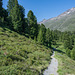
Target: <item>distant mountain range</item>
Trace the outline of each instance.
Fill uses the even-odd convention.
[[[62,31],[75,31],[75,7],[73,8],[72,8],[63,13],[56,17],[52,18],[51,18],[47,20],[43,19],[45,20],[42,21],[38,23],[41,24],[43,23],[46,27],[51,29],[52,30],[57,30],[55,29]]]

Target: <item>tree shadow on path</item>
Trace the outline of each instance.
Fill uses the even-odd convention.
[[[66,53],[58,49],[54,48],[53,47],[53,51],[56,51],[60,53],[64,54]]]

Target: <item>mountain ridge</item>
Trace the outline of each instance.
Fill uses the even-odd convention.
[[[62,31],[74,31],[75,25],[74,26],[75,22],[74,23],[75,19],[75,16],[74,18],[75,14],[75,7],[74,7],[70,9],[69,9],[63,13],[59,15],[56,17],[51,18],[47,20],[42,20],[44,21],[39,22],[39,24],[44,24],[46,27],[51,29],[52,30],[57,30],[55,29]]]

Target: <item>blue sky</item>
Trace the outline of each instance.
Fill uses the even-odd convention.
[[[37,20],[38,22],[44,20],[42,19],[47,19],[58,16],[59,15],[69,9],[73,7],[75,7],[75,0],[18,0],[19,4],[23,6],[25,9],[25,15],[27,15],[28,11],[31,10],[32,10],[37,18]],[[8,0],[3,0],[3,6],[6,10],[7,7],[7,4]]]

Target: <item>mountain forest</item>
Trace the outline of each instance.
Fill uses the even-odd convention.
[[[4,9],[2,5],[3,5],[3,1],[1,0],[0,1],[0,75],[43,75],[44,70],[47,68],[51,61],[51,56],[55,51],[55,57],[58,61],[58,71],[57,71],[59,75],[75,75],[75,31],[66,31],[58,29],[49,29],[51,28],[42,23],[39,24],[37,21],[37,19],[32,10],[29,10],[29,11],[26,18],[25,15],[25,8],[17,2],[19,1],[17,0],[8,0],[8,2],[7,9]],[[73,21],[74,24],[75,22],[75,21],[71,20]],[[52,73],[51,75],[53,75]]]

